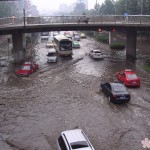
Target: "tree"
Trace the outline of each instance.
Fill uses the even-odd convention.
[[[115,13],[115,7],[114,0],[105,0],[104,3],[102,3],[100,10],[101,8],[101,13],[105,15],[114,15]]]
[[[8,2],[0,1],[0,18],[6,17],[10,17],[17,14],[17,12],[16,5],[12,2]]]
[[[77,3],[74,9],[75,14],[81,14],[85,13],[86,9],[86,7],[84,3]]]

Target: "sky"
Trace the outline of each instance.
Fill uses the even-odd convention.
[[[59,9],[59,5],[62,3],[65,3],[69,5],[70,4],[76,2],[76,0],[31,0],[32,4],[36,5],[38,10],[40,11],[45,10],[49,10],[47,9],[53,10],[51,11],[57,10]],[[94,6],[96,2],[96,0],[88,0],[88,3],[89,9],[94,8]],[[97,3],[101,4],[104,0],[97,0]]]

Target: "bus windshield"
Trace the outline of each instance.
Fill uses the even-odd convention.
[[[60,42],[60,50],[71,50],[72,49],[72,45],[70,41],[66,41],[64,42]]]

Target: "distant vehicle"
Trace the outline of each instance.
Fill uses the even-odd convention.
[[[53,48],[51,49],[50,49],[47,55],[47,60],[48,64],[50,62],[57,62],[57,54],[55,49]]]
[[[72,40],[72,37],[70,33],[68,33],[64,35],[69,39]]]
[[[46,47],[49,48],[53,48],[54,46],[54,44],[52,40],[48,40],[46,43]]]
[[[81,33],[80,36],[82,38],[86,38],[86,35],[83,33]]]
[[[100,88],[103,92],[108,98],[109,101],[115,103],[125,103],[130,101],[130,93],[129,93],[124,85],[120,83],[111,83],[105,82],[107,83],[102,83],[100,84]]]
[[[57,150],[95,150],[94,148],[85,134],[81,129],[75,129],[73,130],[69,130],[61,132],[61,134],[57,141]]]
[[[59,34],[58,31],[54,31],[53,34],[53,36],[55,36]]]
[[[135,72],[130,69],[126,69],[126,70],[119,72],[116,73],[116,75],[117,79],[125,85],[127,86],[134,87],[140,87],[140,78],[138,78]]]
[[[16,75],[21,76],[28,76],[33,73],[37,71],[39,67],[39,65],[31,62],[25,62],[22,66],[16,73]]]
[[[49,37],[49,32],[41,32],[41,40],[47,40]]]
[[[0,60],[0,67],[5,67],[6,66],[6,62],[4,60]]]
[[[76,34],[73,36],[73,40],[76,41],[80,41],[80,35]]]
[[[72,54],[72,41],[67,38],[66,36],[62,35],[58,35],[54,36],[54,46],[57,51],[59,55],[64,56],[71,56]]]
[[[80,44],[79,41],[72,41],[72,47],[75,48],[80,48]]]
[[[99,50],[92,50],[89,52],[89,56],[94,59],[103,59],[104,58],[104,54]]]

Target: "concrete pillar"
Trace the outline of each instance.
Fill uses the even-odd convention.
[[[116,33],[117,32],[109,31],[109,45],[115,42],[117,42],[117,38]]]
[[[126,48],[126,58],[129,58],[136,59],[136,42],[137,32],[134,30],[128,30],[127,33]]]
[[[23,62],[25,57],[24,54],[23,48],[24,49],[23,45],[23,41],[24,37],[23,39],[24,34],[20,33],[13,33],[12,35],[13,49],[14,62],[17,63]]]

